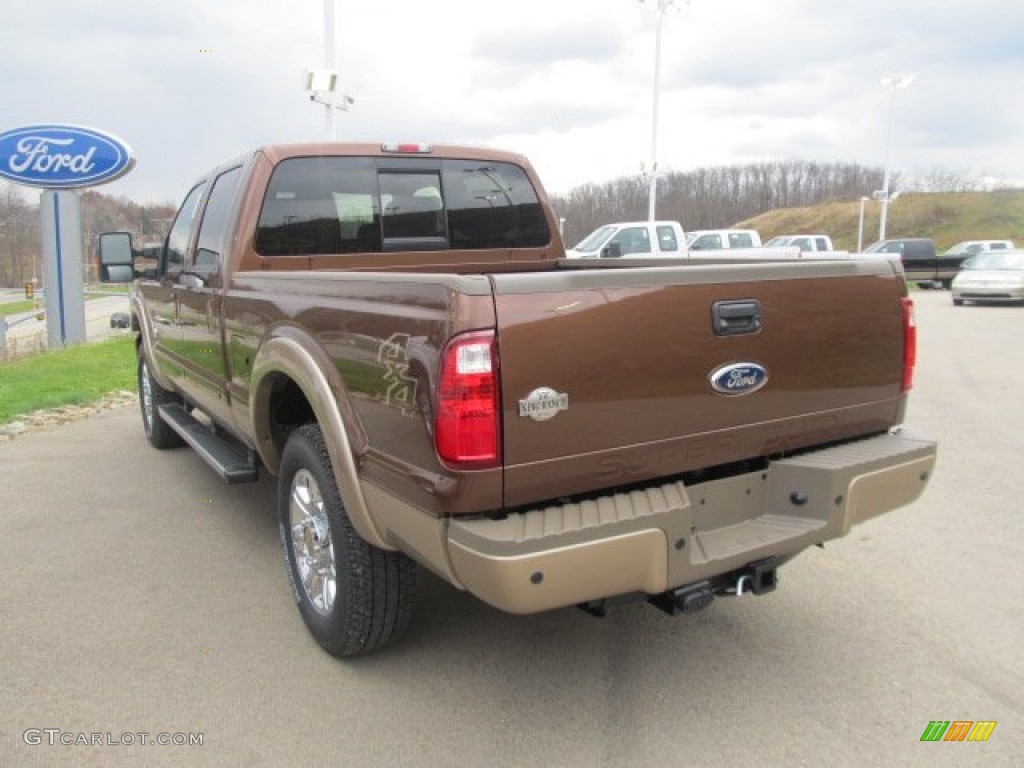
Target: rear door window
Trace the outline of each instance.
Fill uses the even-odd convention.
[[[673,252],[678,251],[678,242],[673,227],[665,225],[657,227],[657,233],[660,251],[665,252]]]

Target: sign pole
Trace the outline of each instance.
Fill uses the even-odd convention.
[[[47,340],[49,348],[54,349],[86,341],[86,333],[82,268],[80,201],[76,193],[64,190],[47,190],[42,193],[40,207],[42,244],[46,293]]]

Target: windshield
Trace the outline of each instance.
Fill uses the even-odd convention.
[[[575,246],[573,250],[581,252],[590,252],[598,250],[611,236],[615,232],[615,227],[607,225],[597,229],[582,241]]]
[[[866,253],[900,253],[902,250],[902,244],[898,241],[878,241],[863,251]]]
[[[1014,252],[991,252],[979,254],[968,259],[961,267],[965,270],[1024,270],[1024,250]]]
[[[765,247],[776,247],[785,246],[789,244],[789,238],[784,236],[780,236],[769,239],[765,244]]]

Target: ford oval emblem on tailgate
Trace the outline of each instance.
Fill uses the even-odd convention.
[[[768,382],[768,372],[763,366],[750,362],[738,362],[719,367],[710,374],[709,381],[713,389],[720,394],[732,396],[749,394],[761,388]]]

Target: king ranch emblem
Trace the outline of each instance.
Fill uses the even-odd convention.
[[[546,387],[542,387],[534,390],[528,394],[526,398],[518,400],[520,417],[527,417],[539,422],[551,419],[560,412],[568,409],[568,393],[560,393],[553,389]]]

